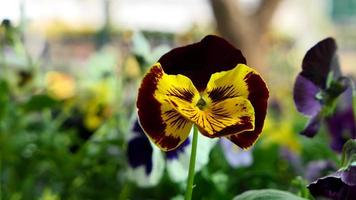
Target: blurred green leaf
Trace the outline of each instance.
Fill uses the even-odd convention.
[[[252,190],[245,192],[242,194],[235,197],[234,200],[306,200],[291,193],[283,191],[271,189],[263,189],[261,190]]]
[[[39,111],[47,108],[51,108],[55,106],[55,105],[59,102],[47,95],[40,94],[42,95],[35,95],[30,98],[28,102],[25,103],[24,108],[27,111]]]
[[[6,110],[9,99],[9,95],[8,92],[9,92],[7,83],[5,81],[1,80],[0,81],[0,104],[2,108],[0,110],[0,120],[5,114]]]

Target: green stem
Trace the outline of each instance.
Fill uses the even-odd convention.
[[[185,200],[191,200],[193,189],[194,178],[195,172],[195,165],[197,148],[198,136],[198,130],[196,126],[193,126],[193,138],[192,143],[190,160],[189,169],[188,179],[187,183],[187,187],[185,195]]]
[[[351,86],[352,92],[352,105],[354,117],[356,117],[356,89],[354,81],[350,78],[349,78]]]

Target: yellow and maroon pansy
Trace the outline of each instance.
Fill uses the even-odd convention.
[[[246,65],[246,61],[241,52],[220,37],[209,35],[197,43],[174,49],[161,57],[157,63],[153,65],[142,81],[138,94],[137,105],[140,124],[148,137],[161,149],[167,151],[175,149],[186,140],[193,125],[197,126],[202,134],[208,137],[226,137],[241,148],[248,148],[255,142],[262,130],[264,121],[266,115],[267,101],[269,95],[267,87],[260,75],[253,69]]]

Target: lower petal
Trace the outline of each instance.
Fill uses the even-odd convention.
[[[321,114],[318,114],[310,119],[307,124],[303,131],[299,134],[309,137],[314,137],[317,133],[320,127],[321,123]]]
[[[312,82],[301,75],[298,75],[294,87],[293,95],[295,104],[298,111],[306,115],[311,116],[316,115],[321,109],[321,105],[317,99],[316,100],[316,95],[320,92],[320,88],[318,87]]]
[[[254,114],[254,109],[248,99],[241,97],[235,97],[233,98],[229,98],[218,102],[214,102],[202,109],[185,103],[180,100],[171,98],[170,101],[173,107],[183,116],[198,126],[200,132],[204,135],[211,138],[215,137],[219,137],[227,135],[234,133],[241,133],[239,132],[254,130],[255,118]]]

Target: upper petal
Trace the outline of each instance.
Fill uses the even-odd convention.
[[[223,131],[230,136],[227,138],[237,145],[243,148],[248,148],[255,142],[262,130],[266,113],[269,94],[266,84],[260,75],[253,69],[243,64],[239,64],[232,70],[231,70],[214,74],[208,84],[207,91],[207,95],[214,101],[219,101],[237,96],[242,98],[246,98],[251,104],[254,110],[254,129],[248,129],[241,131],[238,126],[234,127],[229,127]]]
[[[164,70],[168,74],[182,74],[190,78],[193,82],[196,88],[200,91],[204,90],[212,74],[216,72],[233,69],[238,63],[246,64],[246,61],[240,50],[236,49],[227,41],[217,36],[212,35],[208,35],[199,42],[189,45],[173,49],[161,57],[159,60]]]
[[[330,71],[333,71],[334,77],[338,78],[340,75],[340,69],[338,59],[336,52],[337,48],[335,40],[332,38],[326,38],[318,43],[309,50],[308,51],[305,56],[302,63],[302,70],[301,75],[302,75],[323,89],[327,88],[326,87],[326,83],[327,77]]]
[[[191,81],[186,77],[182,75],[166,75],[159,63],[156,63],[146,75],[143,80],[140,88],[138,94],[137,104],[139,120],[142,127],[148,137],[159,147],[163,150],[166,151],[174,149],[184,142],[188,136],[192,123],[179,114],[172,106],[169,100],[170,97],[174,97],[189,102],[193,100],[198,93]]]

